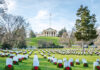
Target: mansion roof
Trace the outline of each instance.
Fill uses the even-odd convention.
[[[45,30],[43,30],[47,32],[49,31],[52,32],[50,31],[54,32],[53,31],[57,32],[55,29],[49,28]]]

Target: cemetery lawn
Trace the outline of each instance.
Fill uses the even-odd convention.
[[[19,62],[19,65],[14,65],[14,70],[32,70],[32,66],[33,62],[34,53],[37,53],[39,59],[40,65],[41,70],[63,70],[63,68],[57,68],[57,65],[55,65],[47,61],[47,59],[44,59],[43,56],[42,56],[37,52],[39,51],[34,51],[30,57],[28,58],[30,59],[24,60],[21,62],[23,63]],[[76,65],[74,62],[74,67],[72,67],[72,70],[93,70],[93,62],[96,61],[97,57],[98,58],[100,59],[100,56],[92,55],[94,56],[86,55],[88,56],[82,55],[67,55],[55,54],[51,54],[53,55],[58,59],[68,58],[67,59],[73,58],[74,60],[78,58],[80,59],[80,61],[84,58],[88,61],[89,67],[83,67],[82,61],[80,65]],[[0,70],[4,70],[4,69],[6,62],[6,57],[0,57]]]
[[[52,41],[54,44],[59,45],[59,37],[37,37],[35,38],[27,38],[27,45],[30,46],[38,46],[38,42],[39,40]]]

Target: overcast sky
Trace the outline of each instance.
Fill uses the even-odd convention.
[[[34,31],[35,32],[40,32],[44,29],[49,28],[47,27],[51,27],[57,30],[59,30],[65,27],[67,30],[71,30],[74,27],[76,18],[77,18],[76,15],[77,10],[80,6],[81,5],[88,6],[89,9],[91,13],[92,13],[96,14],[97,22],[97,24],[100,24],[100,0],[9,0],[8,13],[10,13],[14,15],[18,15],[22,16],[30,23],[31,27]],[[50,15],[49,17],[50,13],[52,14],[51,19],[51,24],[49,24],[50,20],[49,22]]]

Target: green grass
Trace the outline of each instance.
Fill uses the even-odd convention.
[[[40,62],[40,66],[41,70],[63,70],[63,68],[57,68],[57,65],[55,65],[47,61],[47,59],[44,59],[43,56],[42,56],[37,52],[39,51],[34,51],[32,55],[31,55],[29,59],[25,60],[23,60],[22,64],[20,61],[19,65],[14,65],[14,70],[32,70],[32,66],[34,54],[36,52],[38,56]],[[93,62],[96,61],[97,57],[98,58],[100,59],[100,56],[95,55],[91,56],[90,55],[84,56],[86,55],[79,55],[81,56],[77,55],[68,55],[54,54],[50,54],[53,55],[58,59],[68,58],[67,59],[73,58],[75,61],[78,57],[80,60],[80,61],[84,58],[88,61],[89,65],[90,66],[86,68],[84,67],[83,66],[82,61],[80,65],[77,65],[73,64],[76,66],[72,67],[72,70],[93,70]],[[5,65],[6,63],[6,57],[0,57],[0,70],[4,70]]]
[[[28,38],[27,41],[27,45],[30,46],[38,46],[38,41],[41,40],[51,41],[57,45],[59,45],[59,37],[38,37],[34,38]]]

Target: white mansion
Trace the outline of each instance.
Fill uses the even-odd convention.
[[[40,34],[35,35],[38,37],[42,36],[51,37],[56,37],[57,35],[57,31],[55,29],[49,28],[44,30],[42,30],[44,31]]]

